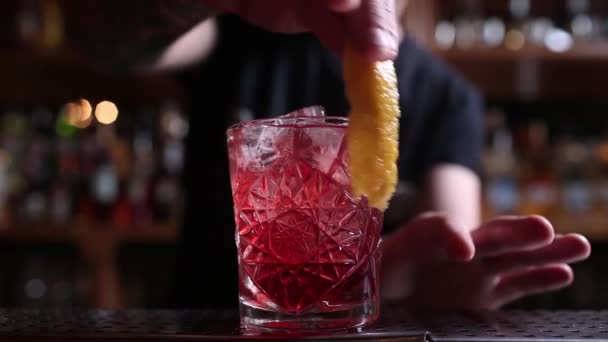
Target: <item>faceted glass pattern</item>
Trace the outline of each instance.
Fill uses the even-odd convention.
[[[326,117],[282,117],[275,119],[259,120],[233,126],[228,133],[231,179],[234,203],[240,277],[240,297],[243,320],[248,323],[282,327],[301,327],[308,322],[331,321],[328,326],[351,326],[368,322],[378,315],[377,262],[379,258],[377,251],[382,221],[382,213],[367,206],[365,200],[355,199],[351,193],[345,146],[346,119]],[[295,323],[281,325],[281,320]],[[254,317],[261,312],[265,318]]]

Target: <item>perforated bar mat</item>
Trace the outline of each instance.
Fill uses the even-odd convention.
[[[70,310],[0,310],[0,341],[47,340],[67,339],[72,341],[111,340],[129,341],[158,340],[168,339],[175,340],[292,340],[296,337],[311,340],[359,340],[453,342],[460,341],[488,342],[511,341],[608,341],[608,311],[515,311],[475,314],[412,314],[400,308],[385,307],[382,318],[374,326],[361,330],[340,331],[319,335],[303,334],[279,335],[261,331],[249,331],[240,329],[237,315],[232,312],[145,310],[115,311],[105,310],[84,311]]]
[[[431,318],[423,318],[431,340],[436,342],[477,341],[557,341],[561,342],[586,341],[608,341],[608,311],[509,311],[471,315],[461,314],[444,315]]]
[[[388,341],[404,341],[421,342],[425,341],[425,330],[408,322],[395,320],[391,317],[381,318],[387,323],[380,323],[363,330],[357,329],[318,333],[299,333],[281,334],[258,330],[240,328],[238,315],[233,312],[205,311],[136,310],[123,311],[101,310],[86,311],[66,310],[0,310],[0,341],[23,340],[50,340],[65,339],[73,341],[112,340],[127,341],[162,340],[229,340],[266,341],[270,340],[290,341],[296,338],[312,340],[336,340],[345,341],[369,339]]]

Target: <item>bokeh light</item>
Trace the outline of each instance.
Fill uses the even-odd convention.
[[[514,29],[508,31],[505,37],[505,46],[507,49],[515,51],[523,48],[525,44],[525,37],[522,31]]]
[[[109,125],[115,122],[118,116],[118,108],[113,102],[109,101],[103,101],[98,103],[95,109],[95,116],[98,121],[103,124]]]
[[[603,162],[608,162],[608,144],[600,144],[597,148],[596,154],[598,159],[602,161]]]
[[[574,42],[571,34],[563,29],[552,29],[545,38],[545,47],[551,51],[558,53],[562,53],[567,51],[573,46]]]
[[[28,281],[25,286],[25,292],[28,298],[35,299],[39,299],[45,296],[47,291],[47,287],[45,282],[43,280],[36,278],[35,278]]]
[[[76,123],[80,117],[80,107],[73,102],[69,102],[64,105],[61,109],[55,123],[55,130],[58,135],[62,137],[70,137],[74,135],[77,130]]]
[[[77,103],[81,109],[81,113],[79,121],[83,122],[87,120],[92,117],[92,107],[89,101],[85,99],[79,99]]]
[[[491,17],[484,23],[482,31],[482,35],[484,43],[491,47],[498,47],[504,40],[506,32],[506,28],[504,23],[502,19],[495,17]]]
[[[74,127],[82,129],[87,128],[91,124],[92,120],[92,107],[89,101],[85,99],[80,99],[75,101],[67,103],[62,107],[60,114],[60,120],[66,124]]]
[[[87,128],[91,124],[92,120],[92,107],[89,101],[85,99],[80,99],[75,103],[79,110],[78,120],[74,123],[74,127],[75,126],[82,129]]]
[[[453,47],[455,43],[456,37],[456,29],[453,23],[446,21],[441,21],[437,26],[435,32],[435,39],[437,44],[439,48],[444,49],[448,49]]]
[[[75,126],[77,122],[78,122],[81,116],[81,109],[79,105],[74,102],[69,102],[64,105],[61,110],[60,116],[62,116],[65,121],[69,124],[73,126]]]

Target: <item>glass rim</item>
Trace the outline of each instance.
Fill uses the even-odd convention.
[[[347,127],[349,123],[348,117],[338,116],[295,116],[291,117],[280,117],[256,119],[244,122],[239,122],[229,126],[226,130],[228,134],[247,127],[261,127],[265,126],[270,127],[288,127],[301,126],[301,128],[310,128],[310,126],[334,127],[338,128],[343,127]]]

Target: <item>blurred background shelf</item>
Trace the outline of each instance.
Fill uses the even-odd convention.
[[[77,243],[81,238],[97,234],[104,234],[119,243],[144,243],[148,242],[155,243],[175,243],[178,233],[177,225],[162,225],[158,224],[139,227],[131,227],[111,226],[95,224],[89,225],[85,224],[63,225],[48,225],[41,224],[37,225],[33,225],[13,227],[0,227],[0,241],[27,242],[43,243],[68,242],[72,242]]]
[[[169,292],[169,280],[175,267],[172,263],[182,204],[180,178],[183,156],[183,143],[189,126],[184,114],[186,99],[184,89],[174,74],[113,74],[86,63],[73,52],[64,40],[60,2],[55,0],[12,0],[0,2],[0,75],[0,207],[0,255],[8,264],[0,273],[0,306],[105,307],[143,306],[161,301],[161,292]],[[116,109],[104,112],[96,107],[104,100]]]
[[[542,99],[554,101],[569,101],[584,98],[591,100],[601,100],[605,98],[605,93],[602,86],[604,76],[608,70],[608,42],[585,42],[575,44],[572,49],[562,53],[552,52],[543,47],[533,46],[527,46],[517,51],[510,50],[504,47],[491,48],[487,47],[475,47],[466,50],[457,48],[447,50],[433,49],[434,53],[459,70],[466,78],[470,80],[490,99],[518,99],[527,100]]]
[[[606,232],[606,221],[605,217],[595,218],[582,218],[578,220],[570,218],[560,217],[562,218],[555,218],[552,222],[556,229],[556,232],[561,234],[574,233],[578,233],[583,235],[593,242],[602,243],[608,242],[608,235]]]
[[[540,1],[536,0],[437,0],[427,1],[411,0],[409,4],[409,15],[405,19],[407,33],[458,70],[476,85],[491,100],[529,100],[542,99],[556,101],[605,98],[603,87],[604,76],[608,70],[608,8],[603,1],[581,0]]]
[[[599,42],[575,42],[570,50],[563,52],[554,52],[549,50],[544,47],[527,45],[518,50],[514,50],[503,47],[494,47],[474,46],[469,49],[453,48],[446,50],[441,49],[437,47],[432,48],[433,52],[449,62],[466,62],[475,63],[482,62],[487,65],[493,62],[506,62],[519,63],[527,61],[533,61],[541,63],[546,62],[574,62],[597,63],[608,63],[608,42],[601,41]]]
[[[11,103],[28,102],[34,100],[43,103],[59,105],[71,98],[85,98],[97,100],[110,99],[121,102],[158,104],[165,99],[170,98],[180,101],[184,100],[185,95],[178,82],[172,77],[165,74],[112,74],[99,70],[95,70],[76,56],[65,49],[50,53],[45,53],[38,50],[9,50],[0,52],[0,71],[2,78],[0,85],[0,100]],[[102,93],[104,98],[98,98]]]

